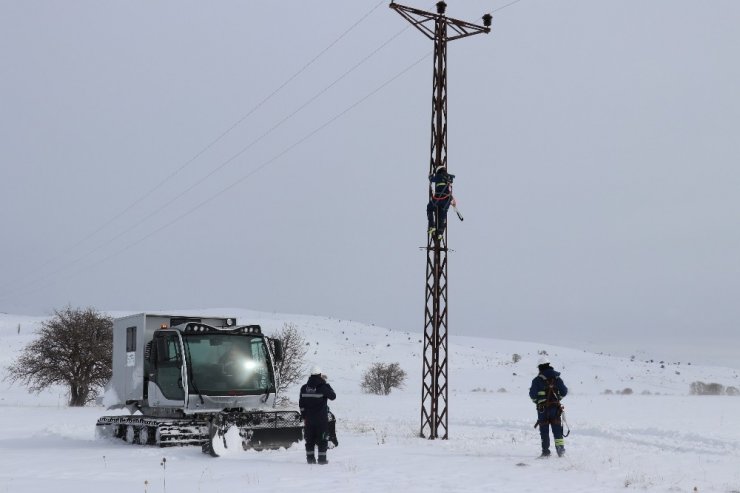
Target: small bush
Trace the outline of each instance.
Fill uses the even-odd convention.
[[[606,389],[603,393],[606,395],[612,395],[613,393],[614,392],[610,389]]]
[[[725,393],[725,389],[724,386],[718,383],[709,383],[709,384],[699,381],[695,381],[690,384],[690,395],[721,395]]]
[[[725,390],[723,385],[722,385],[718,383],[711,383],[707,385],[707,391],[709,395],[719,395],[723,394]]]
[[[736,387],[732,386],[728,386],[725,390],[726,394],[730,396],[736,396],[740,395],[740,390]]]
[[[521,356],[520,355],[515,353],[515,354],[512,355],[512,362],[515,363],[519,362],[521,360]]]
[[[379,395],[388,395],[393,388],[399,388],[403,387],[406,376],[406,371],[402,370],[399,363],[392,363],[388,364],[380,363],[375,363],[364,373],[361,388],[367,393],[371,393]]]
[[[626,388],[619,392],[622,395],[629,395],[633,394],[633,390],[630,388]]]

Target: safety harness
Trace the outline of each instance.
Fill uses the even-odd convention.
[[[432,182],[432,201],[443,201],[450,198],[451,194],[452,183],[454,179],[454,176],[447,173],[440,173],[433,175],[430,179]]]
[[[564,408],[560,401],[561,397],[557,389],[556,382],[558,377],[552,378],[548,378],[541,374],[537,375],[545,381],[545,391],[538,391],[538,399],[536,402],[539,413],[544,413],[547,408],[554,407],[558,408],[556,417],[537,421],[534,426],[535,429],[541,424],[550,424],[561,425],[568,430],[562,437],[568,437],[570,430],[565,419]]]

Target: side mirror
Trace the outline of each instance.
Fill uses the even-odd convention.
[[[274,341],[273,339],[274,348],[273,346],[274,357],[277,363],[278,362],[282,362],[284,358],[284,355],[282,343],[280,340],[275,339]]]

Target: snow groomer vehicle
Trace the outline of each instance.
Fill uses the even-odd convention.
[[[218,457],[228,446],[226,435],[234,436],[233,428],[238,429],[242,449],[273,449],[290,446],[302,439],[302,421],[297,411],[276,410],[276,363],[283,359],[282,341],[267,338],[259,325],[238,325],[235,318],[198,317],[143,313],[116,319],[113,328],[112,378],[106,388],[104,403],[111,409],[128,409],[129,415],[103,416],[97,420],[96,433],[99,437],[117,438],[133,444],[163,446],[186,445],[200,445],[205,453]]]

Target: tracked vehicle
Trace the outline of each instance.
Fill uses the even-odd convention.
[[[96,423],[96,434],[101,437],[119,438],[134,444],[163,446],[182,445],[200,445],[204,452],[217,457],[226,445],[226,432],[233,427],[238,427],[242,447],[256,449],[287,447],[302,439],[302,421],[298,412],[274,409],[276,394],[275,362],[282,361],[282,342],[265,337],[259,325],[237,325],[236,318],[193,317],[143,313],[115,319],[113,329],[113,376],[106,388],[104,400],[109,409],[128,409],[129,415],[103,416]]]

